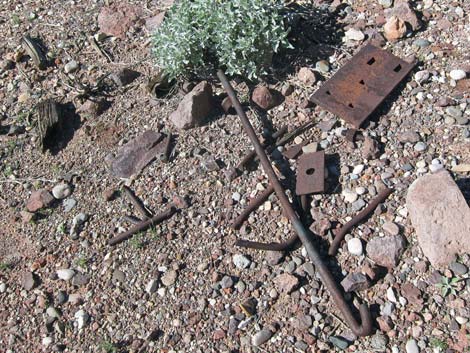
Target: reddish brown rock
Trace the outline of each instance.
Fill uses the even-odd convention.
[[[370,284],[368,279],[364,274],[360,273],[349,273],[341,282],[342,286],[346,292],[359,291],[364,290],[370,287]]]
[[[404,238],[400,234],[395,236],[381,237],[375,237],[369,241],[366,247],[367,254],[369,258],[373,260],[377,264],[389,268],[395,267],[398,263],[401,255],[405,247],[405,242]]]
[[[393,8],[385,10],[385,15],[387,19],[389,19],[394,16],[398,17],[400,19],[409,24],[411,28],[415,31],[421,28],[421,23],[417,16],[415,12],[411,7],[408,0],[396,0]]]
[[[41,190],[33,191],[30,197],[27,202],[26,207],[29,212],[35,212],[43,208],[45,208],[51,205],[54,200],[54,198],[50,192],[44,189],[39,189]]]
[[[299,80],[306,85],[312,86],[316,81],[316,77],[315,74],[313,70],[307,67],[302,67],[299,71],[297,77],[298,75]]]
[[[145,25],[146,29],[150,32],[154,32],[163,22],[166,13],[167,12],[163,11],[152,17],[147,18],[145,21]]]
[[[201,125],[210,113],[213,107],[212,87],[207,81],[203,81],[194,87],[192,91],[187,94],[180,103],[176,111],[175,111],[170,115],[170,119],[175,126],[180,129],[189,129]]]
[[[419,244],[424,254],[435,268],[446,268],[453,260],[456,255],[470,253],[470,241],[468,241],[470,232],[470,209],[458,186],[446,170],[441,171],[420,177],[409,187],[406,202],[412,224],[415,229]]]
[[[294,290],[297,286],[299,282],[298,278],[292,275],[287,273],[283,273],[275,278],[274,281],[275,286],[278,291],[285,294],[288,294]]]
[[[252,96],[252,101],[262,109],[267,110],[271,109],[277,105],[277,101],[275,95],[267,87],[263,86],[259,86],[254,89]]]
[[[396,16],[393,16],[389,18],[384,26],[384,35],[387,40],[392,42],[404,37],[404,36],[406,32],[406,26],[404,21]]]
[[[118,2],[110,6],[106,6],[102,8],[98,16],[98,24],[101,31],[106,34],[121,38],[124,38],[126,33],[139,18],[141,13],[138,7],[125,2]]]

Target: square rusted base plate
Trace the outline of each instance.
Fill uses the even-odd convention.
[[[323,150],[318,152],[303,154],[298,158],[298,163],[296,183],[296,195],[304,195],[316,193],[323,193],[325,186],[325,154]]]
[[[416,63],[409,63],[384,50],[369,44],[363,48],[346,64],[341,68],[310,97],[311,101],[343,119],[357,129],[375,110],[394,89],[407,75]]]

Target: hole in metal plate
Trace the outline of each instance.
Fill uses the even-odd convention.
[[[375,58],[373,57],[366,63],[369,65],[370,65],[374,64],[375,60]]]
[[[315,170],[314,168],[310,168],[306,170],[306,174],[309,175],[310,175],[314,174]]]
[[[398,65],[394,68],[394,71],[397,72],[401,71],[402,67],[400,64]]]

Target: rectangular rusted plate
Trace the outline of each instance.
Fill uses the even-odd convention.
[[[316,193],[324,193],[325,163],[325,155],[323,150],[318,152],[303,154],[298,158],[298,165],[296,183],[296,195],[304,195]]]
[[[409,63],[384,50],[369,44],[364,47],[346,64],[341,68],[310,97],[311,101],[348,122],[357,129],[373,112],[414,67],[415,63]]]

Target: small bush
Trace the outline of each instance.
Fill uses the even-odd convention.
[[[270,64],[273,53],[277,52],[281,48],[291,47],[286,38],[288,33],[284,26],[283,20],[280,14],[282,7],[282,0],[181,0],[170,9],[163,23],[153,35],[153,52],[156,58],[157,65],[172,79],[191,74],[199,76],[206,76],[220,67],[229,75],[241,75],[253,79],[265,73],[265,67]]]

